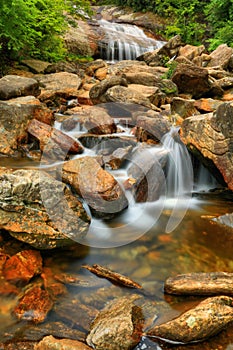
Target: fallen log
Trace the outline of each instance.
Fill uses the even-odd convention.
[[[131,288],[142,289],[142,286],[128,277],[125,276],[120,274],[100,265],[96,264],[92,265],[94,266],[86,265],[81,266],[86,269],[100,277],[105,278],[109,280],[114,283],[127,287]]]
[[[233,295],[233,273],[221,272],[213,272],[209,273],[199,273],[181,274],[174,277],[169,278],[165,281],[164,290],[166,294],[185,295]]]
[[[163,324],[155,326],[146,333],[146,336],[153,337],[169,341],[184,343],[203,341],[218,333],[230,323],[233,321],[233,298],[226,296],[218,296],[214,297],[208,298],[197,305],[196,307],[189,310],[177,318]]]

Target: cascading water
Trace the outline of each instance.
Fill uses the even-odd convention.
[[[154,50],[164,45],[164,42],[153,39],[146,36],[143,30],[134,25],[126,24],[122,24],[111,22],[104,20],[100,20],[99,23],[101,28],[105,34],[104,39],[99,42],[100,53],[100,57],[110,62],[113,62],[123,60],[133,60],[145,52]]]
[[[192,193],[193,187],[193,169],[192,162],[186,147],[180,140],[178,132],[179,128],[177,127],[172,127],[169,133],[164,136],[161,141],[165,149],[169,151],[168,156],[168,160],[166,168],[167,194],[168,197],[175,198],[188,195],[188,194]]]

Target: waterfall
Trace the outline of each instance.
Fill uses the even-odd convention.
[[[202,163],[199,163],[199,166],[197,170],[197,177],[196,179],[194,188],[196,192],[205,192],[215,188],[217,188],[220,186],[216,179],[214,177],[208,170],[207,168],[202,165]]]
[[[178,132],[179,128],[177,127],[172,127],[169,133],[168,133],[162,138],[162,143],[165,149],[169,151],[168,160],[166,168],[166,174],[167,196],[172,198],[176,198],[180,196],[185,196],[192,193],[193,187],[193,169],[191,159],[188,152],[186,147],[180,140]]]
[[[101,27],[105,34],[104,38],[99,42],[100,52],[100,57],[108,61],[113,62],[123,60],[133,60],[145,52],[154,50],[164,45],[164,42],[153,39],[146,36],[142,29],[138,28],[136,25],[115,23],[107,21],[102,19],[103,20],[99,20],[100,27]]]

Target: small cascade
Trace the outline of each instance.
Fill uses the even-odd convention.
[[[215,178],[202,163],[199,163],[194,189],[197,192],[207,192],[212,189],[217,188],[220,186],[220,185]]]
[[[133,60],[145,52],[154,50],[163,46],[165,42],[160,41],[147,37],[143,30],[139,28],[135,25],[110,22],[102,19],[99,22],[101,28],[105,34],[104,39],[99,42],[100,54],[101,58],[113,63],[117,61],[124,60]]]
[[[177,127],[172,127],[169,133],[166,134],[161,140],[164,147],[168,152],[168,161],[166,167],[166,179],[167,193],[167,197],[172,198],[176,198],[185,196],[191,194],[193,189],[193,169],[191,159],[186,147],[180,140],[178,132],[179,128]]]

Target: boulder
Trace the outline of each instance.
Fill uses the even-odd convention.
[[[211,88],[211,84],[209,82],[208,77],[208,70],[204,68],[192,65],[184,64],[178,64],[171,78],[173,82],[177,85],[179,93],[191,94],[193,98],[198,98],[209,92]]]
[[[212,167],[211,172],[217,176],[217,172],[213,169],[213,165],[218,169],[229,189],[233,190],[233,179],[232,175],[233,171],[233,133],[232,129],[233,121],[233,102],[223,103],[217,108],[215,112],[204,115],[187,118],[183,123],[181,129],[181,139],[193,152],[203,157],[204,157],[207,166]]]
[[[0,100],[8,100],[15,97],[25,96],[29,95],[38,96],[40,93],[39,85],[36,79],[19,76],[15,75],[7,75],[0,79]]]
[[[151,67],[147,65],[144,61],[127,60],[123,60],[116,63],[108,68],[108,72],[110,76],[114,75],[121,76],[128,73],[141,74],[149,73],[161,78],[168,70],[168,68],[162,67],[161,66],[157,67]]]
[[[189,45],[185,45],[185,46],[180,47],[179,52],[179,56],[182,56],[187,58],[187,59],[192,61],[195,58],[201,55],[205,51],[205,47],[204,45],[198,46]]]
[[[87,337],[87,344],[98,350],[110,349],[113,350],[129,350],[134,348],[140,340],[142,333],[144,319],[141,307],[137,306],[134,302],[139,297],[133,294],[130,298],[128,297],[117,298],[107,304],[103,310],[99,312],[92,325],[91,330]]]
[[[97,160],[91,157],[82,157],[64,163],[62,171],[62,178],[64,182],[70,184],[75,190],[87,203],[95,216],[102,217],[107,219],[112,217],[122,211],[128,206],[128,202],[123,191],[118,183],[113,176],[102,168]]]
[[[86,234],[90,223],[90,219],[82,205],[66,186],[52,177],[42,171],[34,170],[18,170],[14,171],[1,169],[0,182],[0,229],[6,230],[14,237],[19,240],[29,244],[38,249],[51,249],[68,245],[74,243],[71,239],[78,239]]]
[[[88,134],[84,134],[79,137],[79,140],[85,148],[94,149],[98,152],[99,150],[103,151],[107,148],[109,152],[113,152],[118,148],[122,148],[130,146],[131,146],[135,147],[137,142],[135,137],[129,136],[118,136],[117,134],[113,135],[100,135]]]
[[[137,117],[136,128],[136,136],[138,141],[143,142],[147,141],[149,139],[156,141],[157,143],[161,141],[162,137],[168,132],[169,132],[171,126],[167,119],[161,115],[151,117],[144,115]]]
[[[27,96],[25,97],[20,97],[6,101],[0,101],[0,126],[1,130],[0,137],[0,153],[7,155],[13,155],[17,153],[17,151],[21,151],[21,145],[27,142],[28,136],[27,129],[30,122],[34,118],[43,122],[47,124],[51,124],[54,118],[52,110],[50,110],[37,99],[33,96]]]
[[[182,46],[182,41],[180,35],[177,35],[172,38],[164,45],[162,47],[151,52],[147,52],[136,58],[140,61],[145,61],[148,65],[153,66],[164,66],[167,61],[177,55],[181,46]]]
[[[95,27],[90,25],[87,21],[75,20],[72,16],[72,20],[75,24],[74,26],[70,25],[64,36],[65,45],[69,53],[79,56],[94,56],[97,52],[98,48],[98,44],[99,35],[95,29]]]
[[[221,44],[221,45],[217,47],[217,49],[213,51],[210,55],[210,60],[208,64],[208,67],[212,67],[219,66],[224,69],[226,69],[227,68],[233,53],[233,49],[229,47],[225,44]]]
[[[88,133],[100,135],[107,134],[115,133],[117,130],[117,128],[113,118],[109,116],[105,109],[97,106],[94,106],[90,108],[86,108],[83,112],[68,118],[62,123],[62,128],[67,131],[69,131],[75,128],[80,124],[80,128],[85,128]]]
[[[165,191],[165,181],[163,169],[166,163],[166,152],[157,152],[156,154],[152,154],[148,148],[144,147],[139,147],[136,151],[131,158],[131,164],[128,169],[127,173],[129,177],[129,183],[136,202],[148,202],[158,200]]]
[[[198,115],[199,113],[196,107],[195,106],[195,100],[193,99],[184,99],[180,97],[175,97],[172,99],[171,106],[171,110],[172,114],[177,114],[184,119],[193,115]]]
[[[50,126],[35,119],[33,119],[30,123],[28,127],[28,132],[40,141],[40,150],[44,152],[45,157],[49,160],[50,159],[56,158],[60,160],[64,160],[68,152],[69,153],[78,154],[83,152],[84,149],[80,143],[74,139],[60,131]]]
[[[147,108],[152,109],[157,109],[156,106],[151,103],[148,97],[146,97],[143,93],[136,90],[131,89],[124,86],[117,85],[112,87],[107,90],[104,96],[104,101],[102,102],[118,102],[136,104],[141,105]]]
[[[94,104],[109,102],[106,97],[105,95],[108,89],[117,85],[118,86],[122,86],[127,87],[128,84],[124,78],[116,76],[113,76],[98,83],[92,87],[89,93],[91,100],[93,103]]]
[[[62,98],[69,99],[73,98],[78,97],[78,90],[81,85],[81,78],[76,74],[65,72],[60,72],[56,73],[37,76],[37,78],[42,88],[39,98],[42,101],[56,100],[56,98]]]
[[[46,69],[51,65],[49,62],[45,62],[40,60],[32,59],[24,59],[26,60],[22,60],[22,64],[23,64],[30,69],[31,72],[37,74],[45,73]]]

